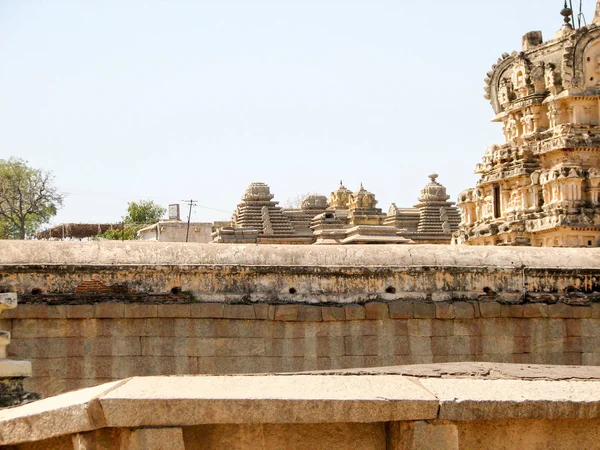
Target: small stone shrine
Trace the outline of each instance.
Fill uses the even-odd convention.
[[[225,243],[250,243],[281,244],[285,243],[294,244],[307,244],[312,243],[312,237],[306,237],[296,231],[290,219],[276,201],[273,201],[274,196],[270,191],[269,185],[259,182],[249,184],[244,194],[233,215],[231,226],[218,229],[213,235],[214,242]]]
[[[458,209],[450,202],[445,187],[437,182],[437,174],[432,174],[430,182],[423,189],[414,208],[399,208],[393,203],[387,214],[377,207],[378,202],[374,194],[362,186],[354,193],[342,184],[330,194],[329,201],[323,195],[309,195],[302,202],[300,208],[283,209],[274,201],[269,186],[263,183],[251,183],[233,214],[231,226],[217,229],[213,236],[213,242],[219,243],[300,244],[400,244],[409,243],[450,244],[453,231],[457,231],[460,220]]]
[[[487,74],[485,91],[495,113],[494,121],[503,124],[505,143],[488,147],[475,172],[481,176],[475,188],[466,190],[459,195],[458,205],[462,211],[462,220],[454,242],[476,245],[525,245],[555,247],[600,247],[600,1],[592,24],[575,29],[571,23],[573,11],[565,6],[561,12],[565,21],[553,40],[544,42],[540,31],[529,32],[523,38],[521,51],[503,55]]]

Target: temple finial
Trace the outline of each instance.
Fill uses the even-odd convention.
[[[564,18],[564,22],[563,27],[570,28],[572,28],[571,21],[571,20],[573,13],[572,9],[568,6],[567,1],[565,0],[564,2],[564,6],[560,13]]]

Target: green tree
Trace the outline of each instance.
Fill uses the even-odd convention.
[[[153,224],[159,221],[167,210],[152,201],[144,200],[137,202],[129,202],[128,205],[127,214],[123,219],[124,224],[145,225]]]
[[[19,158],[12,157],[7,160],[0,160],[0,237],[12,239],[23,239],[34,234],[42,224],[47,223],[57,212],[62,205],[64,196],[53,184],[53,177],[51,173],[30,167],[26,161]]]
[[[126,216],[122,218],[123,225],[123,229],[111,229],[100,235],[101,238],[112,240],[131,240],[136,239],[137,231],[145,226],[158,222],[166,211],[166,209],[158,205],[152,201],[144,200],[137,202],[129,202]]]

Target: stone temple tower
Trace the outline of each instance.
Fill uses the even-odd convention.
[[[460,228],[454,236],[455,242],[476,245],[517,245],[579,247],[600,247],[600,1],[596,13],[592,24],[575,30],[571,24],[572,12],[568,7],[560,11],[565,21],[553,40],[544,42],[540,31],[529,32],[523,38],[521,51],[503,55],[487,74],[485,91],[495,113],[494,121],[502,124],[505,142],[488,148],[475,172],[481,176],[476,186],[459,194],[458,205],[463,213]]]

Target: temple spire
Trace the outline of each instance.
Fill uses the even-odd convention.
[[[596,7],[593,23],[597,25],[600,25],[600,0],[598,0],[596,3]]]

